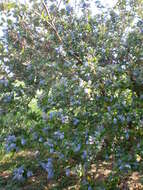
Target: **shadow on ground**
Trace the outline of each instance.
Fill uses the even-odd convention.
[[[34,152],[30,151],[22,151],[18,153],[17,153],[13,156],[4,156],[2,160],[0,162],[0,190],[46,190],[50,189],[57,190],[71,190],[88,189],[87,187],[85,188],[81,187],[81,180],[78,178],[74,176],[66,177],[65,174],[60,173],[57,177],[57,179],[56,180],[48,181],[47,177],[47,173],[45,172],[37,165],[37,168],[31,168],[34,174],[34,175],[25,181],[21,183],[16,182],[12,180],[12,172],[15,167],[20,166],[23,164],[29,167],[30,167],[35,164],[31,163],[36,163],[35,154]],[[99,160],[97,164],[92,164],[91,168],[88,172],[86,176],[88,181],[93,185],[95,190],[100,190],[104,188],[106,190],[117,190],[115,189],[124,190],[142,190],[143,186],[141,182],[140,183],[142,176],[139,172],[133,172],[124,176],[118,176],[117,180],[113,181],[110,181],[110,176],[113,175],[117,176],[116,175],[113,171],[113,161],[111,160],[108,162],[103,161]]]

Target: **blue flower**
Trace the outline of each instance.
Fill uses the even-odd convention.
[[[43,142],[43,138],[41,136],[39,139],[39,142]]]
[[[88,151],[84,150],[82,155],[82,159],[84,159],[84,161],[87,157],[87,152]]]
[[[111,112],[111,107],[109,105],[107,108],[108,112]]]
[[[16,148],[16,144],[15,143],[11,143],[13,144],[10,144],[10,148],[12,149]]]
[[[44,146],[48,146],[52,148],[53,148],[54,144],[53,146],[53,141],[51,139],[47,139],[47,140],[48,141],[44,142]]]
[[[48,172],[49,167],[50,168],[54,168],[53,167],[52,159],[48,159],[48,162],[46,163],[41,163],[41,165],[43,168],[44,169]]]
[[[66,172],[66,176],[69,177],[70,175],[70,169],[67,168],[65,174]]]
[[[129,138],[129,134],[130,133],[126,132],[126,136],[125,134],[127,141]]]
[[[22,166],[14,170],[14,175],[13,180],[23,181],[24,179],[24,175],[23,177],[24,173],[24,166]]]
[[[89,185],[88,190],[93,190],[91,186],[90,187]]]
[[[60,153],[59,154],[58,153],[59,159],[63,159],[64,158],[64,154]]]
[[[54,134],[56,137],[57,138],[61,140],[64,138],[64,132],[63,132],[58,131],[54,132]]]
[[[32,75],[28,76],[29,81],[33,80],[33,75],[31,74]]]
[[[73,124],[76,126],[79,122],[80,121],[76,118],[73,119]]]
[[[79,152],[81,148],[81,144],[79,144],[75,147],[74,152]]]
[[[49,114],[49,118],[51,121],[56,114],[54,111],[52,112],[50,112]]]
[[[27,171],[27,177],[29,177],[33,176],[33,172],[31,171]]]
[[[15,142],[16,140],[16,139],[15,135],[10,135],[7,137],[7,141],[10,142]]]
[[[47,121],[48,120],[48,116],[47,115],[43,110],[42,115],[43,120]]]
[[[40,85],[44,85],[45,84],[45,80],[44,79],[40,79],[39,84]]]
[[[24,178],[22,174],[15,174],[13,178],[13,180],[23,181],[24,179]]]
[[[23,165],[15,170],[18,172],[19,173],[24,173],[24,166]]]
[[[4,79],[0,79],[0,84],[4,85],[6,88],[8,85],[8,80]]]
[[[17,148],[15,143],[9,143],[5,145],[5,148],[7,152],[14,151],[12,150],[17,150]]]
[[[131,168],[130,164],[125,164],[125,168],[131,169]]]
[[[62,123],[68,123],[69,118],[67,117],[69,116],[61,116],[61,119]]]
[[[21,144],[24,145],[26,144],[26,141],[23,137],[21,140]]]
[[[30,64],[28,65],[27,66],[27,70],[29,70],[29,72],[32,68],[32,65]]]
[[[115,124],[117,124],[117,119],[115,117],[113,120],[114,125]]]
[[[48,125],[46,128],[45,126],[42,130],[45,134],[49,134],[48,133],[50,127]]]
[[[118,117],[122,123],[123,122],[125,121],[125,117],[123,115],[119,115]]]
[[[51,179],[54,177],[54,172],[51,167],[51,169],[50,169],[49,167],[48,172],[48,177],[46,178]]]
[[[82,4],[82,8],[85,9],[89,7],[91,5],[88,3],[83,2]]]
[[[48,158],[48,164],[52,165],[53,159],[52,158]]]
[[[74,9],[69,5],[67,5],[66,8],[67,13],[70,14],[70,12]]]
[[[54,176],[53,165],[52,161],[53,162],[52,158],[49,158],[47,163],[40,163],[43,169],[47,172],[48,172],[48,179],[52,179]]]
[[[34,132],[32,136],[33,141],[34,140],[37,140],[38,136],[36,132]]]

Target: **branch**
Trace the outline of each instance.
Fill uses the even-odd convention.
[[[44,0],[42,3],[47,13],[50,20],[52,21],[52,18],[49,12],[48,8],[45,3]]]
[[[52,28],[55,33],[60,43],[62,43],[62,40],[55,27],[52,23],[47,20],[43,18],[41,19],[44,19],[47,24],[51,27],[51,30]],[[41,17],[41,15],[37,12],[35,11],[36,14]]]
[[[82,61],[74,52],[72,56],[78,61],[78,64],[82,64]]]
[[[53,22],[52,18],[49,12],[48,8],[45,3],[46,2],[42,2],[43,5],[49,18],[51,22],[50,22],[45,19],[46,21],[49,25],[54,31],[57,37],[60,42],[61,43],[62,43],[62,39],[61,39],[60,35],[59,35],[54,23]]]
[[[63,1],[61,0],[60,0],[58,6],[57,5],[58,10],[59,10],[61,2]]]
[[[62,39],[59,34],[55,26],[55,24],[54,24],[48,9],[45,3],[44,2],[42,3],[50,20],[51,21],[50,23],[47,19],[41,18],[44,19],[48,25],[52,28],[56,35],[60,43],[63,43]],[[78,64],[82,64],[82,60],[74,53],[72,55],[78,62]],[[36,12],[36,14],[40,16],[41,17],[41,15],[40,14]],[[61,1],[62,0],[60,0],[59,4],[60,6]]]

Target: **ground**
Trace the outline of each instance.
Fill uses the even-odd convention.
[[[29,162],[29,161],[34,162],[34,159],[35,153],[31,151],[22,151],[18,153],[16,153],[13,157],[11,154],[5,155],[2,156],[4,157],[0,157],[0,190],[46,190],[50,189],[57,190],[63,189],[64,190],[78,190],[83,189],[80,185],[80,180],[72,175],[68,178],[65,177],[61,175],[56,181],[48,181],[46,172],[45,172],[38,167],[34,170],[34,176],[33,176],[26,181],[22,183],[17,183],[12,180],[12,171],[14,167],[20,164],[25,164]],[[106,184],[108,184],[106,187],[107,190],[110,189],[116,190],[116,187],[110,186],[111,182],[109,183],[109,176],[114,173],[113,172],[113,159],[111,158],[108,162],[102,161],[104,160],[99,160],[94,164],[92,164],[91,169],[87,174],[87,179],[93,182],[95,186],[95,190],[96,190],[96,185],[102,188]],[[117,177],[118,183],[118,189],[121,190],[142,190],[143,188],[143,184],[142,182],[143,176],[141,173],[137,172],[131,172]],[[113,180],[112,183],[114,183]],[[99,189],[98,187],[97,190]]]

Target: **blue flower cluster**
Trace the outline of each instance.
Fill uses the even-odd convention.
[[[69,121],[69,117],[67,116],[63,116],[62,115],[61,120],[63,124],[67,124]]]
[[[40,164],[44,170],[48,173],[48,177],[46,178],[51,179],[54,177],[53,163],[53,162],[52,158],[49,158],[47,163],[40,162]]]
[[[73,125],[75,125],[76,126],[79,122],[80,121],[76,118],[73,118]]]
[[[64,137],[64,132],[57,131],[55,132],[54,133],[55,137],[58,139],[62,140]]]
[[[5,95],[3,100],[5,104],[6,103],[10,103],[12,99],[13,95],[14,94],[7,95],[9,94]]]
[[[15,169],[13,175],[14,175],[13,180],[23,181],[24,179],[24,166],[22,166],[20,167]]]
[[[21,166],[20,167],[15,169],[13,173],[13,180],[24,181],[25,179],[30,177],[33,176],[33,172],[29,170],[27,172],[23,165]]]
[[[8,85],[8,80],[6,79],[0,79],[0,85],[4,85],[2,86],[7,87]]]
[[[16,145],[16,140],[17,140],[15,136],[16,135],[9,135],[6,139],[5,148],[7,153],[8,152],[15,150],[16,150],[17,152],[18,148]]]

